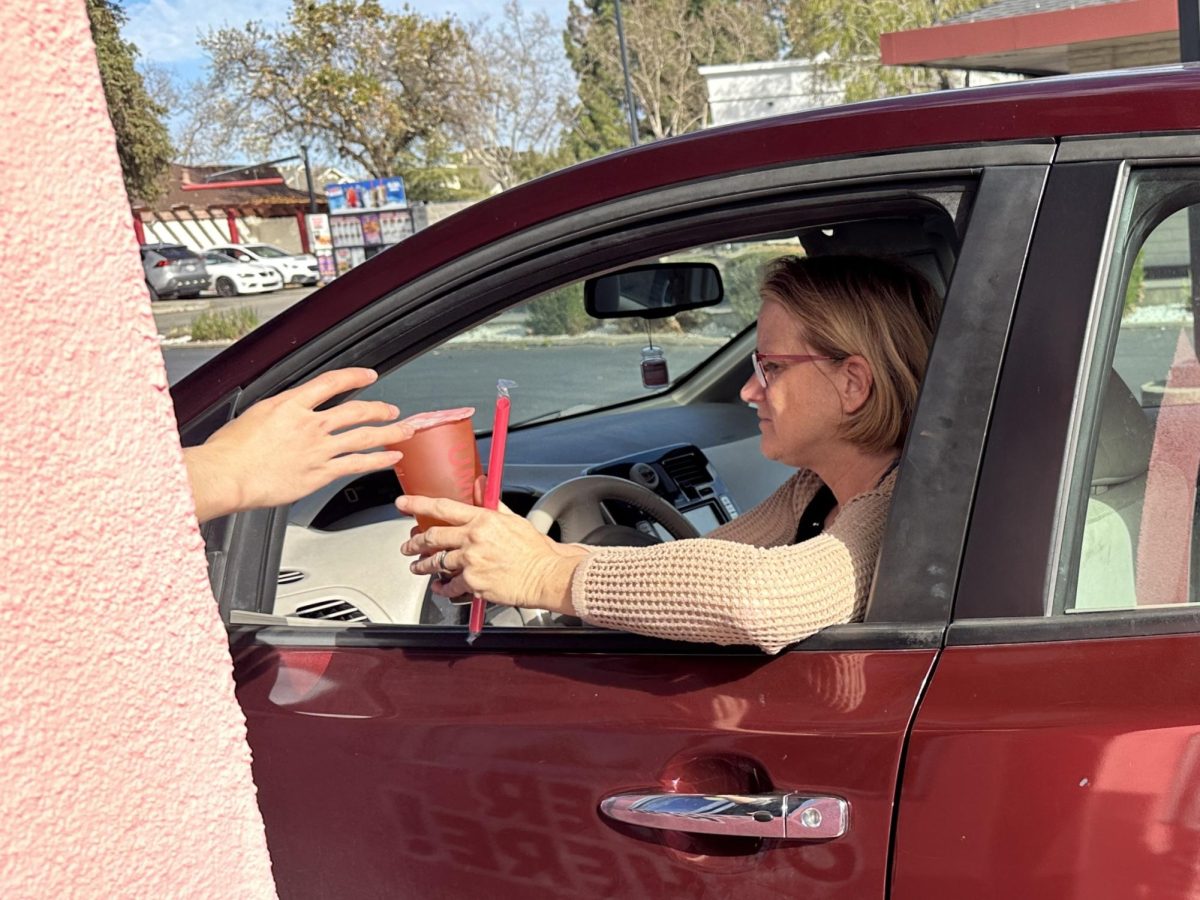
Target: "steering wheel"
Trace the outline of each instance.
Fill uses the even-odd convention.
[[[611,476],[586,475],[561,483],[543,495],[525,517],[540,533],[547,534],[554,523],[559,522],[562,542],[603,543],[614,545],[643,545],[659,542],[630,527],[614,525],[604,519],[600,505],[604,500],[620,501],[632,506],[663,527],[676,539],[699,538],[698,530],[672,505],[649,489],[631,481]],[[578,620],[554,615],[539,609],[492,606],[487,613],[487,622],[502,626],[537,626],[578,624]]]
[[[630,505],[661,525],[676,539],[696,538],[699,532],[674,506],[644,486],[621,478],[602,475],[585,475],[559,484],[540,498],[526,517],[540,533],[547,534],[555,521],[559,523],[562,542],[568,543],[593,541],[613,528],[603,517],[600,504],[604,500],[620,501]],[[643,543],[640,532],[625,528],[635,536],[630,542]]]

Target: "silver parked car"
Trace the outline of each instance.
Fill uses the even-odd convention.
[[[145,277],[151,300],[166,299],[192,299],[198,297],[200,292],[208,288],[211,280],[203,260],[193,251],[181,244],[155,243],[140,246],[140,250]]]

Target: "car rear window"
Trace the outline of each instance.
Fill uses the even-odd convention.
[[[282,258],[288,255],[277,248],[267,245],[253,245],[247,247],[247,249],[264,258]]]
[[[181,246],[167,247],[157,248],[156,252],[165,258],[173,260],[194,259],[198,259],[197,254],[185,247]]]

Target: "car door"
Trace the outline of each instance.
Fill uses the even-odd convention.
[[[1182,136],[1065,141],[1050,175],[1001,380],[952,625],[910,739],[900,797],[892,897],[1177,898],[1200,896],[1200,633],[1196,488],[1200,438],[1195,330],[1195,262],[1200,259],[1200,140]]]
[[[530,897],[740,896],[885,897],[896,792],[907,730],[941,647],[994,388],[1052,146],[1041,143],[882,156],[735,175],[631,196],[501,240],[395,291],[339,324],[230,399],[240,407],[326,367],[354,363],[391,369],[525,296],[676,247],[765,233],[792,224],[933,205],[943,208],[960,241],[941,327],[901,472],[866,622],[828,629],[773,657],[749,649],[686,645],[591,629],[490,628],[471,646],[462,627],[400,626],[328,627],[233,623],[230,643],[278,889],[282,897],[496,895]],[[271,608],[287,511],[267,509],[216,523],[206,532],[216,591],[227,621],[245,623]],[[786,793],[792,806],[817,801],[819,814],[795,818],[785,839],[778,814],[738,822],[724,834],[701,834],[666,817],[626,822],[600,811],[604,800],[626,794],[658,798],[697,793],[710,798],[708,813]],[[193,439],[216,425],[225,413],[219,406],[184,434]],[[385,272],[386,253],[363,276]]]

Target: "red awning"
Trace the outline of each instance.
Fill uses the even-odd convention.
[[[1042,74],[1083,72],[1175,62],[1179,61],[1177,0],[1125,0],[1121,2],[1105,2],[1012,15],[971,18],[935,26],[881,35],[881,60],[887,65],[915,65]]]

